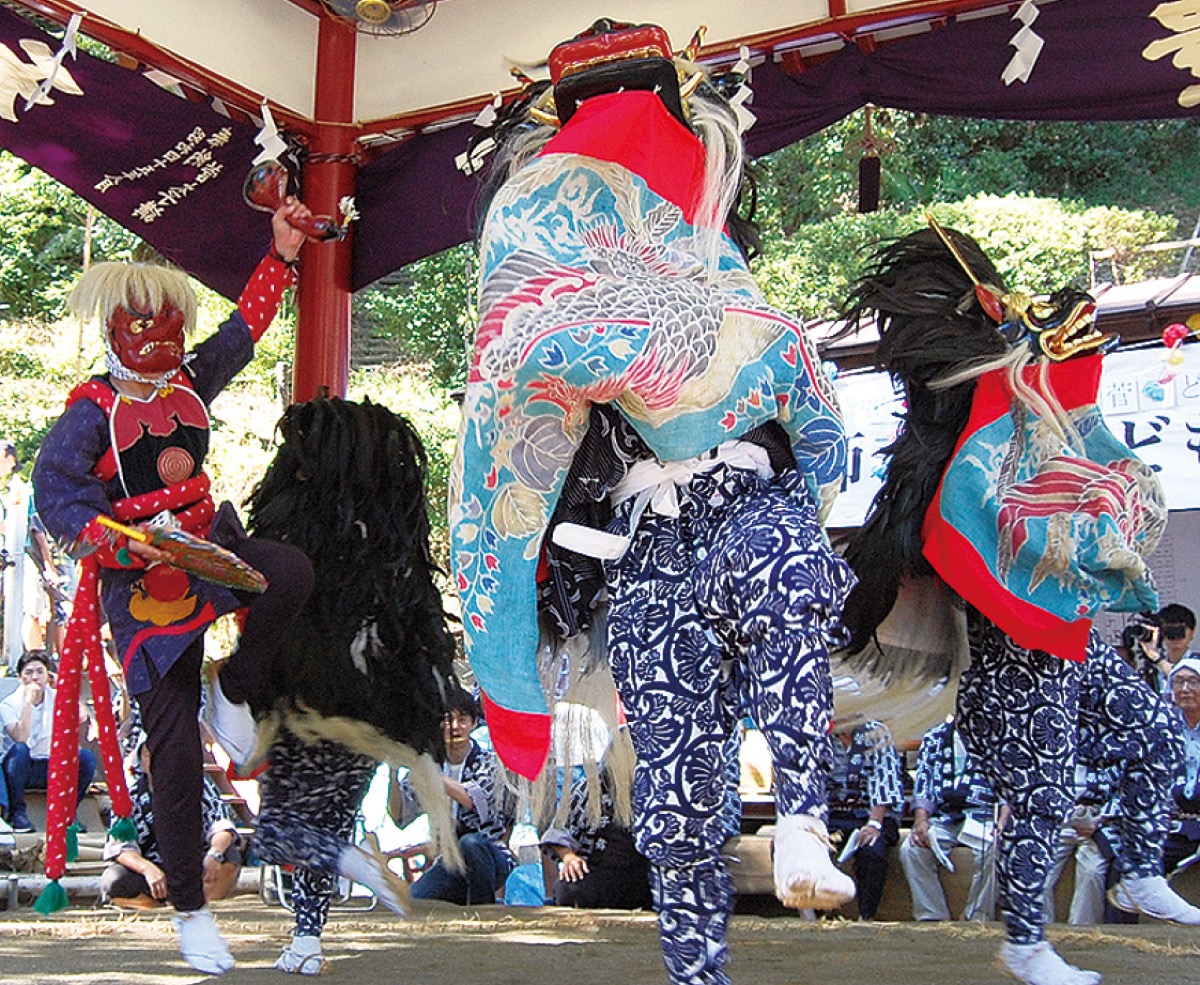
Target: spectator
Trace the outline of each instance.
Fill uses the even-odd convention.
[[[1055,889],[1069,858],[1074,855],[1074,882],[1068,920],[1071,925],[1092,925],[1108,922],[1105,910],[1105,894],[1111,862],[1119,842],[1116,825],[1110,825],[1106,832],[1104,825],[1116,819],[1120,800],[1112,795],[1121,781],[1121,772],[1115,768],[1099,769],[1079,760],[1076,767],[1076,785],[1078,796],[1075,812],[1063,826],[1058,847],[1046,882],[1044,913],[1047,924],[1055,921]]]
[[[22,686],[0,704],[0,724],[13,744],[4,756],[3,767],[10,807],[10,822],[14,831],[21,833],[35,831],[26,809],[25,792],[27,788],[45,789],[47,784],[53,720],[55,691],[50,685],[51,666],[43,651],[29,651],[22,656],[16,667]],[[96,763],[94,754],[89,749],[79,749],[77,803],[82,800],[93,779]],[[79,725],[85,724],[89,717],[87,707],[80,702]],[[80,830],[86,830],[79,821]]]
[[[867,721],[852,732],[835,732],[830,740],[829,801],[829,832],[841,832],[845,844],[853,837],[856,842],[853,852],[855,878],[858,884],[858,904],[861,920],[872,920],[878,910],[889,865],[888,852],[899,840],[898,826],[893,812],[903,801],[901,766],[898,754],[887,728],[879,721]]]
[[[1170,682],[1174,700],[1180,712],[1179,725],[1184,744],[1184,754],[1175,788],[1171,827],[1164,846],[1164,869],[1170,874],[1183,862],[1200,851],[1200,657],[1189,655],[1179,660],[1171,675]]]
[[[913,918],[919,921],[948,920],[952,918],[938,875],[937,866],[958,845],[970,848],[974,856],[975,870],[961,919],[992,919],[995,907],[995,883],[991,871],[991,852],[995,831],[996,799],[985,777],[978,771],[952,721],[935,726],[924,735],[920,746],[912,801],[913,823],[911,832],[898,851],[913,898]]]
[[[1168,662],[1175,667],[1183,657],[1200,657],[1190,649],[1195,634],[1196,624],[1196,617],[1193,610],[1179,603],[1170,603],[1157,613],[1157,620],[1162,632],[1161,644]]]
[[[560,867],[555,899],[556,905],[582,908],[651,909],[653,905],[649,881],[649,861],[636,850],[629,824],[629,796],[624,797],[624,811],[619,810],[614,780],[607,756],[601,769],[598,800],[594,807],[589,802],[588,777],[581,771],[572,786],[567,816],[564,825],[547,829],[541,839],[542,847],[558,860]],[[613,739],[628,743],[627,736]]]
[[[16,664],[21,686],[0,703],[0,724],[13,745],[4,756],[4,775],[8,790],[8,816],[13,830],[22,833],[34,830],[25,807],[25,790],[31,788],[46,789],[50,762],[50,731],[54,724],[54,690],[50,683],[50,658],[40,650],[29,650]],[[96,770],[96,758],[89,749],[80,749],[76,804],[85,797]],[[79,725],[88,721],[88,707],[79,702]],[[77,819],[80,830],[87,830]]]
[[[2,661],[13,669],[23,652],[22,625],[24,602],[24,584],[27,566],[24,559],[27,534],[27,526],[32,498],[32,488],[19,472],[19,461],[17,449],[11,442],[0,440],[0,546],[4,551],[3,582],[3,636],[0,642],[3,647]]]
[[[61,581],[44,527],[34,511],[32,485],[20,474],[17,448],[10,442],[0,440],[0,485],[3,489],[2,502],[3,523],[0,527],[0,545],[6,550],[8,565],[4,571],[3,587],[4,601],[4,661],[14,667],[24,651],[44,648],[47,641],[47,629],[51,616],[61,614]],[[50,592],[55,594],[55,608],[51,607]],[[53,642],[58,646],[62,639],[56,638]]]
[[[1115,649],[1121,657],[1136,673],[1146,685],[1165,696],[1169,694],[1167,679],[1171,665],[1162,644],[1162,630],[1156,613],[1144,612],[1136,615],[1122,628],[1119,646]]]
[[[60,653],[64,642],[67,617],[67,604],[70,600],[68,579],[61,573],[44,525],[36,513],[32,513],[29,518],[26,558],[27,571],[24,583],[23,641],[26,649],[44,649],[48,652]]]
[[[412,886],[413,899],[439,899],[463,905],[491,904],[516,862],[507,844],[513,822],[512,810],[505,792],[497,787],[498,765],[494,753],[486,752],[470,735],[480,719],[475,699],[462,688],[453,688],[448,695],[444,729],[446,759],[443,765],[443,786],[456,818],[458,835],[465,868],[462,873],[451,872],[440,855]],[[389,813],[400,827],[408,826],[421,812],[413,785],[407,778],[394,783],[389,793]]]
[[[153,784],[150,756],[144,733],[139,730],[129,760],[134,823],[137,830],[136,840],[129,842],[108,841],[102,856],[111,863],[100,878],[100,901],[138,909],[150,908],[165,905],[167,893],[166,876],[154,831],[154,819],[151,795]],[[203,883],[206,902],[226,897],[234,888],[242,861],[241,840],[236,830],[232,811],[211,779],[205,776],[203,795],[203,841],[197,843],[197,851],[203,851]]]

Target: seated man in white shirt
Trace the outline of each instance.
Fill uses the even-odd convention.
[[[25,792],[27,788],[45,789],[47,784],[54,709],[55,690],[50,686],[51,664],[44,651],[29,651],[22,655],[16,667],[22,686],[0,704],[0,723],[11,746],[3,757],[3,769],[10,807],[9,822],[16,833],[34,832],[26,810]],[[95,773],[96,761],[91,750],[79,749],[77,803],[84,797]],[[89,717],[86,706],[80,703],[79,725],[85,724]]]
[[[506,791],[497,783],[498,771],[495,753],[485,749],[470,736],[479,721],[478,707],[472,695],[458,687],[447,695],[444,731],[446,758],[442,768],[444,789],[453,809],[465,870],[460,873],[449,869],[440,856],[411,887],[413,899],[437,899],[464,905],[492,904],[516,862],[508,844],[514,818]],[[414,788],[406,778],[390,787],[388,812],[400,827],[406,827],[422,813]]]

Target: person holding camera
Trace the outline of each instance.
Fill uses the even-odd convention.
[[[1162,645],[1162,631],[1156,614],[1147,612],[1136,615],[1122,630],[1118,651],[1146,685],[1165,698],[1169,696],[1166,681],[1171,666]]]
[[[1180,603],[1170,603],[1155,613],[1141,613],[1122,629],[1121,646],[1127,659],[1149,685],[1169,700],[1173,697],[1169,681],[1173,670],[1184,657],[1200,657],[1200,654],[1191,651],[1191,644],[1195,634],[1196,618],[1194,611]]]

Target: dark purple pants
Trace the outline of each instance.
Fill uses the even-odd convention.
[[[149,690],[137,696],[150,753],[154,780],[152,799],[156,835],[167,879],[169,900],[179,911],[191,911],[204,906],[202,856],[195,847],[204,842],[202,811],[203,756],[198,719],[200,704],[200,669],[203,658],[203,639],[201,635],[183,652],[164,676],[155,679]],[[233,546],[236,553],[266,576],[270,587],[262,595],[246,595],[249,610],[237,648],[221,674],[222,689],[231,700],[241,701],[265,679],[293,621],[311,594],[314,578],[311,563],[299,549],[283,544],[250,538]]]

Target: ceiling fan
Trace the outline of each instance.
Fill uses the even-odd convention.
[[[352,22],[359,32],[383,36],[397,36],[412,33],[426,24],[433,14],[438,0],[321,0],[324,6],[337,17]]]

